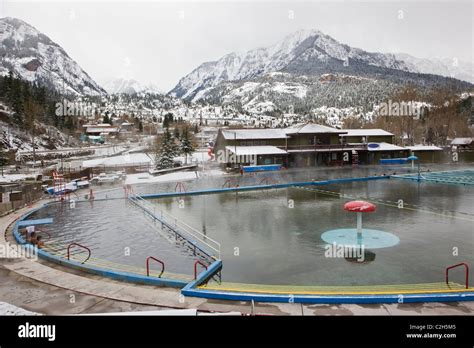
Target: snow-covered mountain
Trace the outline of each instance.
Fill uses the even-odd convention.
[[[121,93],[130,94],[142,93],[161,94],[163,93],[156,85],[152,84],[143,84],[133,79],[117,78],[106,81],[102,84],[106,91],[110,94],[117,94]]]
[[[14,18],[7,17],[0,19],[0,74],[7,75],[10,70],[23,79],[45,85],[62,93],[77,95],[99,95],[106,94],[105,90],[96,83],[62,48],[48,37],[24,21]]]
[[[285,72],[294,75],[320,76],[326,74],[340,74],[381,79],[404,80],[424,79],[417,74],[421,72],[412,61],[406,62],[393,54],[367,52],[361,49],[348,46],[317,30],[300,30],[286,37],[281,41],[270,47],[254,49],[243,53],[230,53],[216,61],[203,63],[188,75],[182,78],[169,94],[189,100],[197,100],[204,97],[206,93],[202,91],[213,88],[224,82],[232,81],[251,80],[272,72]]]
[[[410,71],[443,76],[456,78],[457,79],[474,83],[474,64],[456,59],[457,58],[441,58],[437,57],[428,59],[424,58],[419,58],[403,53],[394,54],[399,60],[404,61]]]
[[[205,88],[216,86],[221,82],[254,78],[270,72],[285,70],[295,72],[300,67],[311,65],[315,68],[320,67],[337,67],[351,66],[351,62],[359,62],[371,66],[395,69],[408,70],[404,63],[396,59],[394,55],[389,54],[371,53],[342,44],[331,37],[317,30],[300,30],[286,37],[281,41],[270,47],[254,49],[243,53],[231,53],[214,62],[206,62],[180,80],[178,85],[170,92],[179,97],[192,99],[196,93]],[[333,72],[329,70],[323,72]]]

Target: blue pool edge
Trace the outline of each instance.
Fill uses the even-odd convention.
[[[212,290],[199,287],[219,272],[223,268],[222,260],[216,260],[208,266],[208,269],[198,275],[196,279],[189,282],[182,280],[159,278],[107,269],[88,265],[58,257],[38,248],[38,256],[51,262],[116,280],[140,284],[167,287],[180,288],[183,295],[193,297],[223,300],[286,303],[356,304],[441,302],[474,301],[474,291],[458,292],[407,294],[402,293],[398,294],[350,295],[280,294],[227,291]],[[265,189],[312,185],[316,186],[337,183],[386,179],[390,179],[390,175],[360,178],[349,178],[318,181],[240,187],[234,188],[210,189],[204,190],[174,193],[147,194],[139,196],[145,199],[187,195],[194,195],[225,192],[246,191]],[[20,216],[15,222],[13,229],[13,234],[16,242],[22,245],[27,244],[18,231],[19,223],[35,212],[55,202],[48,202]]]

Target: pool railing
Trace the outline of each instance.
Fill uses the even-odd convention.
[[[142,197],[132,193],[128,197],[129,201],[130,201],[147,213],[154,219],[162,223],[175,233],[179,234],[184,239],[209,257],[220,259],[221,257],[221,247],[220,243],[189,225],[170,214],[165,212],[161,209],[159,213],[156,212],[156,207],[152,204],[148,202]]]

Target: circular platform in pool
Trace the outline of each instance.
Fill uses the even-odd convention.
[[[400,240],[397,236],[391,233],[378,230],[368,229],[362,229],[362,238],[358,238],[356,228],[347,228],[345,229],[338,229],[325,232],[321,235],[321,239],[330,244],[335,243],[339,245],[363,245],[367,249],[374,249],[390,247],[398,244]]]

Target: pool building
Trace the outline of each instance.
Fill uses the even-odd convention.
[[[238,160],[220,161],[228,167],[252,164],[261,165],[280,164],[286,167],[295,167],[334,166],[366,164],[378,164],[381,159],[405,158],[414,153],[423,155],[422,158],[427,161],[435,161],[442,157],[436,154],[443,149],[435,146],[422,146],[402,147],[394,144],[394,135],[382,129],[338,129],[327,126],[310,123],[305,123],[282,129],[219,129],[214,149],[214,154],[224,153],[226,159],[233,158]],[[251,155],[254,155],[254,163],[250,163]]]

